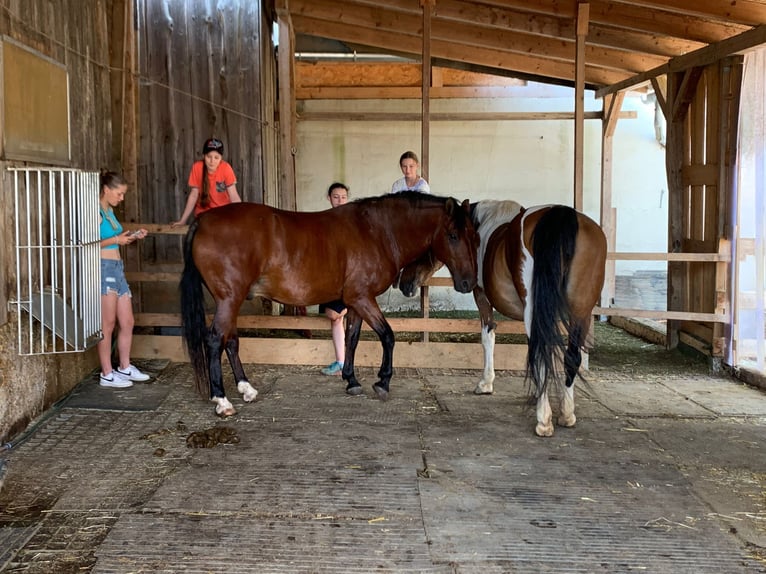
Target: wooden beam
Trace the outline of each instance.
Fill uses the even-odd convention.
[[[240,338],[240,359],[246,364],[321,365],[327,363],[327,357],[333,354],[332,340],[261,338]],[[428,368],[466,368],[481,369],[483,365],[481,343],[443,343],[403,342],[396,345],[393,357],[395,367]],[[134,335],[131,353],[133,357],[144,359],[161,358],[176,362],[187,362],[188,360],[180,337],[166,336]],[[523,372],[526,367],[527,344],[496,345],[495,369]],[[381,360],[381,347],[378,341],[360,341],[355,354],[355,365],[361,367],[379,367]]]
[[[279,182],[278,207],[287,210],[295,210],[297,205],[297,197],[295,172],[296,120],[294,54],[294,32],[290,14],[285,5],[288,0],[278,0],[276,5],[279,33],[279,41],[277,66],[279,86],[278,90],[280,173]]]
[[[624,98],[626,92],[621,92],[603,99],[603,110],[601,160],[601,181],[600,222],[607,239],[608,251],[614,251],[616,239],[616,214],[613,204],[613,152],[614,134]],[[616,263],[612,260],[607,260],[605,278],[601,299],[602,304],[609,305],[613,302],[616,291]]]
[[[431,14],[436,0],[421,0],[423,29],[422,36],[422,47],[421,66],[422,70],[421,85],[422,94],[421,99],[421,155],[420,160],[422,177],[428,182],[429,176],[430,150],[430,98],[431,76]]]
[[[433,57],[523,73],[536,76],[563,79],[571,82],[574,77],[574,64],[571,58],[571,49],[566,59],[540,55],[531,55],[531,48],[522,46],[515,52],[500,48],[498,44],[483,46],[469,46],[455,42],[449,39],[436,39],[432,33],[431,53]],[[293,22],[296,30],[320,36],[382,49],[389,52],[419,56],[422,50],[420,37],[392,30],[366,29],[359,26],[294,15]],[[597,86],[611,84],[624,80],[630,73],[611,67],[602,67],[594,64],[586,66],[586,83]]]
[[[574,197],[573,206],[578,212],[583,210],[584,148],[584,100],[585,78],[585,44],[588,32],[589,10],[589,3],[583,2],[578,4],[576,29],[577,35],[575,65],[575,108],[574,131]]]
[[[538,120],[545,121],[574,120],[574,112],[458,112],[442,113],[432,112],[430,116],[432,121],[521,121]],[[380,112],[303,112],[298,117],[298,121],[419,121],[422,115],[418,113]],[[601,120],[603,116],[602,112],[596,111],[584,112],[584,120]],[[637,112],[631,110],[616,114],[622,119],[637,119]]]
[[[654,90],[657,102],[666,120],[669,116],[669,112],[667,108],[667,101],[666,97],[667,91],[667,82],[665,76],[660,76],[651,78],[651,84]]]
[[[665,64],[657,67],[596,91],[596,97],[600,98],[610,93],[615,93],[635,86],[650,80],[655,77],[673,72],[682,71],[694,67],[703,67],[726,57],[749,50],[766,43],[766,24],[765,24],[695,51],[672,59]]]

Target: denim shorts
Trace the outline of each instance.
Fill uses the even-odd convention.
[[[124,294],[133,297],[125,276],[123,260],[102,259],[101,260],[101,296],[111,293],[115,293],[121,298]]]

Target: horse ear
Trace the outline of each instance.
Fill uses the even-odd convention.
[[[470,214],[472,210],[471,209],[470,199],[465,199],[462,204],[462,207],[465,212]]]
[[[449,197],[446,202],[445,204],[445,208],[447,213],[449,217],[453,216],[456,205],[456,200],[453,198]]]

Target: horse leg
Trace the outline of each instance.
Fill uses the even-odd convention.
[[[535,432],[539,437],[549,437],[554,435],[554,426],[552,420],[552,412],[548,398],[547,389],[538,396],[536,409],[537,421]]]
[[[250,402],[254,401],[258,393],[256,389],[249,383],[239,356],[239,337],[235,333],[226,343],[225,350],[237,384],[237,390],[242,395],[245,402]]]
[[[342,379],[347,382],[346,393],[355,396],[362,394],[362,388],[355,376],[354,367],[355,352],[357,347],[360,336],[362,318],[349,306],[346,317],[345,350],[345,359],[342,371]]]
[[[579,325],[574,327],[571,334],[570,334],[564,360],[566,377],[565,386],[562,390],[562,394],[560,408],[560,413],[557,421],[560,426],[571,427],[575,426],[576,422],[574,399],[574,382],[582,362],[581,345],[581,337],[582,329]]]
[[[477,286],[473,292],[474,298],[480,314],[481,322],[481,337],[484,354],[484,369],[482,378],[474,389],[474,394],[493,394],[493,384],[495,377],[494,363],[493,363],[495,340],[495,332],[496,324],[493,319],[493,309],[483,289]]]
[[[213,319],[208,338],[209,370],[211,400],[216,403],[215,412],[220,416],[226,417],[236,414],[236,410],[225,395],[223,384],[221,357],[224,348],[228,354],[231,340],[237,338],[236,327],[236,316],[241,300],[235,305],[230,300],[218,301],[215,315]],[[234,348],[238,348],[238,344],[235,340]]]
[[[216,404],[215,411],[217,415],[224,417],[236,414],[236,410],[226,397],[223,388],[221,361],[223,338],[214,321],[209,332],[207,340],[209,363],[209,369],[210,391],[211,400]]]
[[[383,354],[381,366],[378,372],[378,376],[379,380],[373,385],[373,389],[380,400],[384,401],[388,399],[390,380],[392,376],[393,352],[395,341],[393,331],[388,323],[381,314],[382,322],[376,326],[373,322],[373,328],[379,336],[383,349]]]
[[[381,366],[378,372],[378,381],[373,385],[373,389],[379,399],[383,401],[388,399],[390,380],[392,376],[392,361],[395,338],[392,330],[374,299],[362,299],[355,302],[354,309],[359,318],[368,323],[378,336],[383,349]],[[354,350],[358,339],[358,333],[354,345]]]

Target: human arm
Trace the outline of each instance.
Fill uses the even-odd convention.
[[[171,227],[175,227],[179,226],[184,225],[187,220],[194,210],[199,196],[199,188],[195,187],[192,187],[189,192],[187,199],[186,205],[180,219],[171,223]]]
[[[131,244],[138,239],[142,239],[148,235],[148,231],[144,228],[131,231],[125,231],[115,236],[100,240],[100,248],[104,249],[114,245],[122,246]]]
[[[243,202],[238,192],[235,184],[230,184],[227,188],[228,195],[231,203],[236,203]]]

